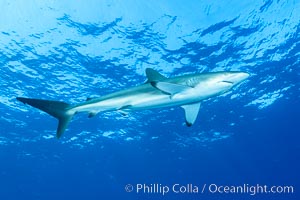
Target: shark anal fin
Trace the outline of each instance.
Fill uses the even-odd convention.
[[[128,112],[127,112],[123,110],[117,110],[117,112],[121,114],[121,115],[125,117],[128,116]]]
[[[193,125],[196,120],[197,117],[200,109],[201,103],[199,102],[197,103],[186,105],[181,106],[184,110],[185,111],[186,125],[189,127]]]
[[[120,111],[118,110],[124,110],[128,109],[132,107],[132,105],[127,105],[123,106],[116,110]]]
[[[126,105],[121,107],[116,110],[118,112],[121,114],[123,115],[121,116],[127,116],[128,115],[128,111],[127,113],[128,109],[129,109],[133,106],[129,104],[130,105]]]
[[[147,83],[154,81],[163,81],[161,80],[167,79],[167,78],[158,72],[151,68],[147,68],[146,70],[146,74],[147,78],[148,78]]]
[[[154,81],[150,84],[154,87],[158,89],[164,93],[171,95],[174,95],[178,93],[183,92],[187,90],[192,88],[192,87],[184,85],[171,83],[165,82],[158,82]]]

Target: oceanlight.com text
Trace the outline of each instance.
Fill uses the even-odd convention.
[[[294,187],[292,186],[272,186],[262,185],[258,184],[254,185],[245,184],[241,185],[229,186],[213,184],[209,184],[211,185],[208,185],[208,190],[210,193],[229,194],[247,194],[251,195],[262,194],[287,194],[294,193]]]
[[[140,184],[127,184],[125,187],[125,191],[129,193],[144,194],[155,194],[166,195],[171,193],[176,194],[222,194],[226,195],[227,194],[245,194],[253,196],[260,194],[294,194],[294,187],[285,185],[281,186],[277,185],[278,186],[271,186],[259,184],[252,185],[248,184],[234,185],[220,185],[212,183],[213,184],[181,184],[177,183],[168,185],[169,184],[161,184],[157,183],[149,184],[142,183]]]

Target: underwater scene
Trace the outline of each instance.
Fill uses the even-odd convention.
[[[6,200],[125,199],[284,199],[299,199],[300,179],[300,101],[300,0],[256,0],[250,1],[230,0],[192,0],[188,1],[176,0],[87,0],[58,1],[48,0],[41,1],[35,0],[0,0],[0,7],[0,163],[0,199]]]

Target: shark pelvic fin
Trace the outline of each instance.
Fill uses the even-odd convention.
[[[99,113],[97,112],[89,112],[88,118],[91,118],[97,115]]]
[[[158,72],[151,68],[146,68],[146,75],[148,79],[146,83],[152,82],[155,81],[161,81],[166,79],[168,78],[164,76]]]
[[[174,95],[178,93],[183,92],[187,90],[192,88],[192,87],[184,85],[171,83],[165,82],[157,82],[153,81],[152,83],[151,81],[151,85],[156,88],[167,94],[172,95]]]
[[[198,103],[186,105],[181,106],[184,110],[185,111],[186,125],[190,127],[191,126],[193,125],[196,120],[197,117],[200,109],[201,104],[200,102]]]
[[[66,103],[58,101],[53,101],[37,99],[33,99],[27,98],[17,97],[17,100],[29,105],[30,105],[43,111],[58,119],[59,121],[56,135],[59,139],[66,129],[68,125],[72,119],[75,113],[70,113],[68,107],[69,109],[70,105]]]

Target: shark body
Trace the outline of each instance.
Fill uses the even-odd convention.
[[[149,109],[176,106],[180,106],[184,109],[186,122],[187,126],[191,126],[196,120],[200,107],[202,101],[211,97],[222,94],[249,77],[249,74],[244,72],[216,72],[197,74],[193,74],[169,78],[165,77],[153,69],[147,68],[146,73],[148,80],[144,84],[120,91],[97,98],[87,99],[87,101],[76,105],[70,105],[66,103],[58,101],[54,101],[17,97],[17,100],[30,105],[43,111],[55,117],[59,120],[56,136],[60,138],[75,114],[82,112],[88,112],[91,118],[100,112],[115,111],[126,112],[145,109]]]

